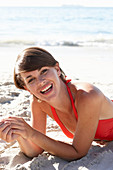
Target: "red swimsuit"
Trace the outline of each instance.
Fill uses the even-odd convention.
[[[100,120],[99,121],[97,129],[95,136],[95,139],[105,140],[109,140],[109,141],[113,140],[113,118],[110,119]],[[56,109],[51,106],[51,109],[55,120],[59,125],[66,136],[70,138],[73,138],[74,135],[68,130],[66,128],[60,120],[55,110]],[[77,120],[78,120],[78,116],[77,113],[73,99],[70,89],[67,84],[72,80],[67,80],[66,83],[67,90],[70,97],[74,113]]]

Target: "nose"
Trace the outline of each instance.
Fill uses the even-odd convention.
[[[45,84],[46,84],[46,80],[38,77],[38,78],[34,86],[34,91],[36,91],[37,92],[38,90],[38,93]]]
[[[46,80],[44,78],[40,77],[38,80],[39,87],[41,87],[45,85],[46,84]]]

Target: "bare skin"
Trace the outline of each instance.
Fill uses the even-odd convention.
[[[69,83],[68,85],[71,91],[77,112],[78,116],[78,122],[76,119],[74,114],[69,96],[64,82],[60,78],[60,71],[59,66],[57,63],[55,67],[42,67],[41,70],[37,70],[29,72],[21,73],[21,75],[25,83],[25,89],[29,91],[33,97],[31,101],[32,121],[32,127],[27,124],[22,118],[10,117],[0,122],[0,138],[8,142],[15,140],[19,142],[21,150],[28,156],[32,157],[36,156],[41,153],[45,150],[52,154],[60,157],[67,160],[73,160],[78,159],[86,155],[90,147],[92,142],[94,139],[99,120],[113,118],[113,105],[111,101],[107,98],[104,95],[101,91],[92,85],[87,83]],[[62,142],[54,140],[46,136],[46,120],[47,114],[54,119],[51,110],[50,105],[52,105],[55,109],[59,118],[68,130],[74,134],[74,136],[72,144],[69,144]],[[36,97],[43,101],[39,104]]]

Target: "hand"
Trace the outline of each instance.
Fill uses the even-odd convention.
[[[24,138],[24,139],[28,139],[31,138],[31,137],[35,130],[27,123],[25,121],[23,118],[11,117],[9,117],[9,118],[5,120],[6,125],[7,124],[10,124],[10,128],[9,135],[10,137],[12,133],[12,138],[15,138],[15,135],[18,135]]]
[[[14,134],[12,132],[12,130],[10,126],[10,123],[5,121],[5,119],[3,119],[0,123],[0,138],[5,141],[7,142],[11,142],[15,140],[20,136],[16,134]]]

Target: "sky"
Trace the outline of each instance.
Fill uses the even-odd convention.
[[[98,7],[96,6],[103,7],[113,7],[113,0],[0,0],[0,6],[55,6],[70,5],[78,5],[87,6],[91,6]]]

